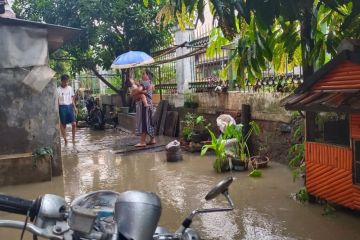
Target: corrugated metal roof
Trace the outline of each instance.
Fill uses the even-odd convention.
[[[324,92],[319,91],[315,91],[299,94],[294,94],[286,98],[281,101],[281,105],[285,107],[285,109],[290,110],[313,111],[329,111],[352,112],[360,112],[360,90],[355,91],[339,92],[334,91]]]
[[[37,28],[46,28],[48,32],[48,37],[49,51],[52,52],[56,50],[62,46],[63,44],[72,40],[77,37],[81,30],[77,28],[74,28],[56,25],[43,23],[24,20],[20,19],[6,18],[1,18],[0,16],[0,24],[5,25],[21,26],[25,26]]]
[[[285,107],[288,110],[315,111],[329,111],[352,112],[360,112],[360,52],[343,51],[328,63],[313,74],[310,78],[305,81],[303,85],[296,89],[294,93],[281,101],[281,105]]]

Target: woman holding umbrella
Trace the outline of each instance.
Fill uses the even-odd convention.
[[[136,102],[136,134],[140,136],[140,142],[134,146],[136,147],[144,147],[148,144],[149,145],[156,144],[155,135],[155,130],[153,125],[152,116],[152,93],[153,89],[151,81],[153,74],[148,69],[144,69],[142,76],[143,81],[140,88],[137,88],[132,91],[132,95],[133,95],[135,99],[139,99]],[[147,102],[147,107],[143,102],[138,96],[144,94]],[[146,137],[148,134],[150,137],[150,141],[146,144]]]
[[[142,82],[141,87],[134,88],[132,92],[132,96],[136,99],[136,134],[140,135],[140,139],[139,143],[134,146],[136,147],[144,147],[147,145],[156,144],[155,135],[155,130],[153,125],[152,116],[152,90],[153,92],[152,79],[153,75],[149,69],[144,69],[142,76]],[[129,51],[129,52],[122,54],[115,59],[112,65],[112,68],[121,69],[131,68],[145,65],[153,63],[154,59],[150,56],[143,52],[137,51]],[[141,101],[141,95],[144,94],[146,98],[146,103]],[[146,137],[148,134],[150,137],[150,141],[146,144]]]

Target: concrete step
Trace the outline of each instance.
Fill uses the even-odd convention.
[[[50,156],[46,155],[33,158],[32,153],[20,153],[22,154],[0,155],[0,186],[23,184],[29,183],[46,181],[50,181],[52,176],[51,165],[51,160]]]

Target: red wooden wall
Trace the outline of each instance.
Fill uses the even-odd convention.
[[[360,185],[358,186],[353,184],[352,172],[353,164],[353,153],[352,148],[312,142],[306,142],[305,147],[306,173],[306,185],[308,192],[316,196],[347,207],[360,210]],[[352,139],[357,137],[360,141],[360,115],[350,115],[350,134]]]
[[[340,147],[319,143],[307,142],[305,147],[306,151],[305,159],[306,157],[306,185],[308,192],[316,196],[338,204],[340,204],[350,208],[354,208],[354,203],[352,177],[352,151],[350,148]]]

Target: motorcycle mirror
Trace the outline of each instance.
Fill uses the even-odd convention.
[[[212,189],[211,189],[205,197],[206,200],[210,200],[215,198],[216,197],[220,194],[225,192],[229,189],[228,188],[233,181],[233,176],[232,178],[231,176],[224,179],[220,182]]]

